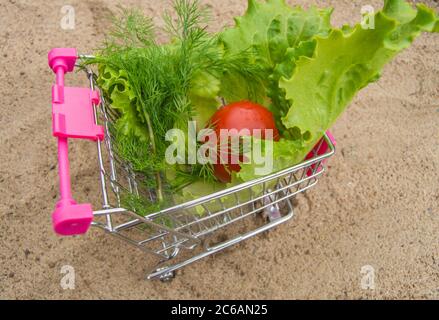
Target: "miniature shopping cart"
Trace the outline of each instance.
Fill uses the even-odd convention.
[[[271,229],[291,219],[294,213],[293,199],[299,194],[313,187],[324,172],[324,162],[335,153],[335,143],[329,131],[320,141],[304,162],[279,172],[190,201],[173,206],[145,216],[122,207],[120,198],[124,192],[151,202],[156,201],[154,192],[141,183],[131,165],[119,157],[112,147],[113,140],[110,128],[115,119],[114,111],[107,103],[96,84],[96,76],[91,69],[85,69],[89,82],[89,88],[64,87],[64,74],[73,71],[77,60],[91,58],[86,56],[78,56],[76,50],[71,48],[55,48],[48,54],[49,65],[56,75],[56,82],[52,88],[53,135],[58,138],[58,152],[60,187],[60,197],[52,216],[55,233],[62,235],[72,235],[85,234],[91,225],[97,227],[158,258],[156,267],[148,274],[147,279],[155,278],[165,280],[172,278],[176,270],[198,260],[218,252],[249,238]],[[72,138],[96,141],[97,149],[99,183],[102,196],[102,205],[100,210],[93,210],[91,204],[77,204],[73,199],[71,192],[68,153],[68,141]]]

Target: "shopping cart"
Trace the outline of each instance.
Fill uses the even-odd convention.
[[[279,172],[155,212],[144,216],[122,207],[120,198],[126,193],[151,202],[155,202],[155,193],[141,183],[131,166],[116,154],[112,146],[113,140],[110,128],[115,116],[96,84],[96,74],[90,69],[85,68],[89,83],[89,88],[64,87],[64,74],[73,71],[78,59],[87,59],[91,56],[78,56],[76,50],[71,48],[54,48],[48,55],[49,65],[56,75],[56,83],[52,86],[53,116],[53,135],[58,138],[58,152],[60,187],[60,197],[52,216],[55,233],[62,235],[72,235],[85,234],[91,225],[97,227],[158,258],[156,265],[146,278],[167,280],[172,278],[176,270],[275,227],[290,220],[294,214],[293,199],[299,194],[315,186],[319,178],[324,172],[324,162],[335,153],[335,143],[331,133],[327,133],[303,162]],[[84,139],[97,142],[97,150],[99,182],[102,197],[102,206],[100,210],[93,211],[91,204],[77,204],[73,199],[71,192],[68,153],[68,142],[70,138]]]

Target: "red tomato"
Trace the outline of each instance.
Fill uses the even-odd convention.
[[[265,130],[273,129],[273,137],[274,141],[279,141],[279,133],[275,125],[274,117],[271,112],[262,106],[248,101],[241,101],[224,106],[215,113],[209,122],[209,126],[215,131],[219,144],[221,129],[226,129],[230,130],[235,129],[239,132],[244,129],[248,129],[251,135],[256,135],[254,130],[258,129],[262,130],[260,138],[265,139]],[[239,172],[241,168],[238,164],[221,164],[218,158],[218,164],[214,164],[214,172],[217,179],[222,182],[226,183],[231,182],[231,171]],[[231,156],[228,154],[228,161],[223,162],[230,163]],[[243,157],[241,154],[238,159],[243,162]],[[242,132],[238,135],[244,135]]]

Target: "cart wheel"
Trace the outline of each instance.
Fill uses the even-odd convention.
[[[171,282],[175,277],[175,272],[173,271],[168,273],[167,273],[160,277],[160,281],[165,282]]]
[[[262,216],[268,220],[268,221],[272,222],[280,218],[281,218],[281,212],[280,207],[278,203],[273,203],[277,200],[271,196],[266,196],[263,200],[264,205],[271,205],[267,207],[262,211]],[[270,189],[266,191],[268,192],[268,193],[272,191]]]
[[[172,271],[165,273],[159,277],[159,280],[163,282],[171,282],[175,277],[175,271]],[[167,268],[158,268],[157,270],[156,268],[156,272],[158,272]]]

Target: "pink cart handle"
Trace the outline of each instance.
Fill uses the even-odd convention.
[[[99,95],[88,88],[64,87],[64,79],[65,73],[73,71],[77,57],[76,49],[72,48],[55,48],[50,51],[48,55],[48,61],[50,67],[56,75],[56,83],[52,88],[52,115],[53,135],[58,138],[58,155],[60,190],[60,198],[52,215],[53,228],[58,235],[76,235],[86,233],[93,219],[93,212],[91,204],[77,204],[72,197],[69,165],[68,152],[68,138],[78,138],[92,140],[102,140],[104,136],[103,127],[96,125],[93,112],[93,104],[99,104]]]

